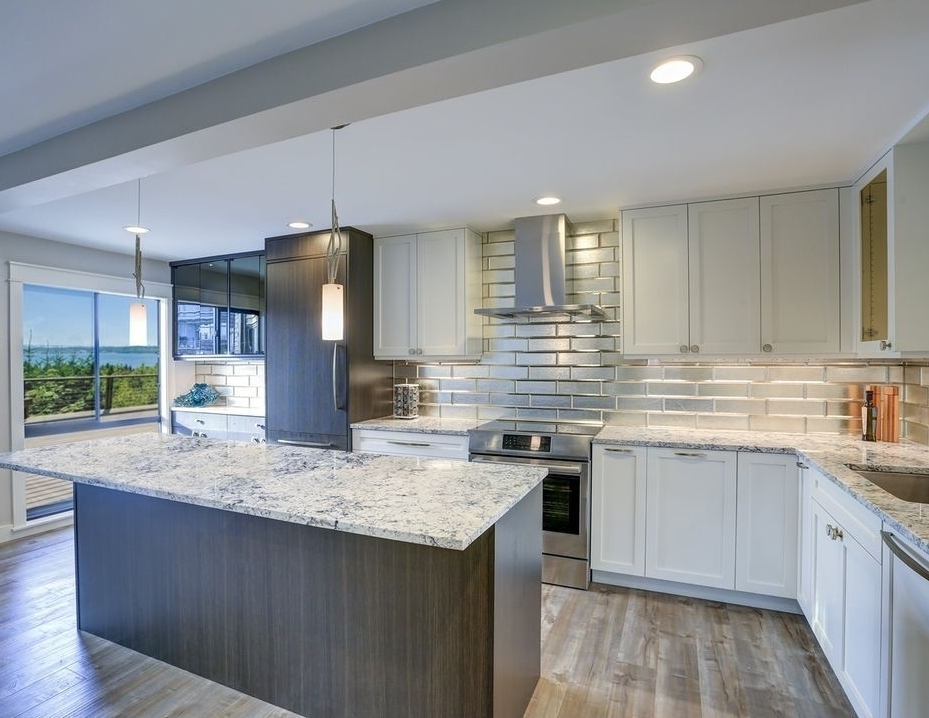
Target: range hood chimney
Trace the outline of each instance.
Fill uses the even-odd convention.
[[[567,220],[564,214],[519,217],[514,221],[515,233],[515,298],[513,307],[488,308],[475,310],[476,314],[501,318],[542,317],[588,320],[604,319],[605,315],[600,307],[592,304],[565,304],[565,241]]]

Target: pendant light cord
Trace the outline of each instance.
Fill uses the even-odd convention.
[[[336,207],[335,198],[336,156],[336,149],[335,145],[336,131],[346,126],[342,125],[332,128],[332,169],[331,232],[327,249],[327,262],[328,284],[335,284],[338,270],[339,256],[342,250],[342,239]]]
[[[134,277],[136,282],[137,298],[140,300],[144,298],[145,287],[142,281],[142,265],[141,242],[140,236],[137,232],[135,235],[135,254]],[[141,178],[139,177],[137,185],[137,227],[141,227]]]

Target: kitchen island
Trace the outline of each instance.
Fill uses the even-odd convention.
[[[144,434],[0,454],[0,466],[74,481],[78,628],[311,718],[353,717],[510,718],[522,715],[538,679],[540,645],[541,469],[339,452],[162,435]]]

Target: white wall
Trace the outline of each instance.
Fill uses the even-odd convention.
[[[133,270],[132,247],[127,247],[127,254],[119,254],[89,249],[27,236],[0,232],[0,275],[5,286],[0,294],[0,341],[3,345],[0,355],[0,450],[9,451],[12,446],[13,427],[12,418],[16,412],[21,412],[21,406],[13,407],[10,392],[10,375],[12,362],[21,362],[21,356],[10,357],[10,262],[15,262],[120,277],[131,277]],[[9,536],[13,523],[12,500],[12,476],[10,471],[0,468],[0,542]],[[145,259],[143,263],[143,276],[146,281],[170,284],[170,269],[167,263]]]

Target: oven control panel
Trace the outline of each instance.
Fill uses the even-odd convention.
[[[511,450],[533,452],[551,452],[551,436],[541,435],[515,434],[503,434],[502,450]]]

